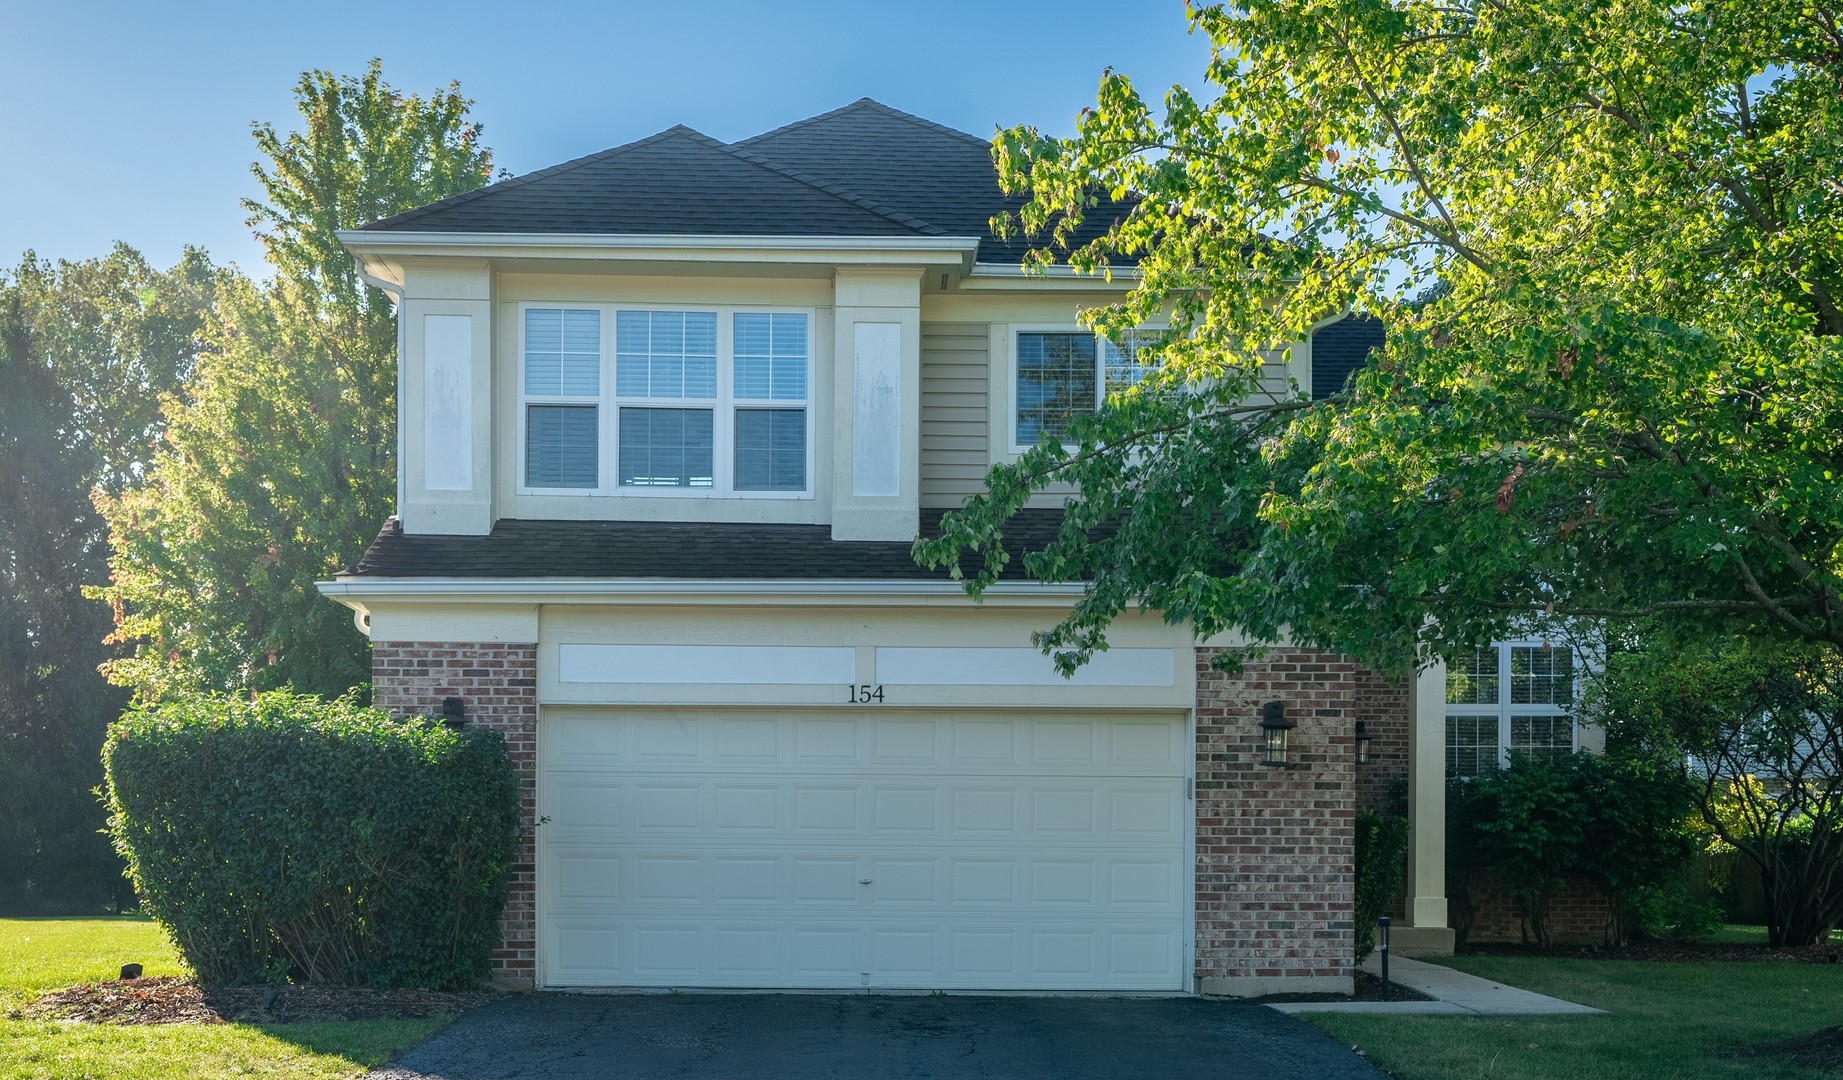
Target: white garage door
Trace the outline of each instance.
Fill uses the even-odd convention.
[[[1186,728],[1182,717],[905,712],[587,711],[546,709],[540,728],[539,941],[542,980],[552,986],[860,987],[1182,990],[1186,926]]]

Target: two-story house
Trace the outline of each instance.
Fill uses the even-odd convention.
[[[1416,840],[1397,944],[1450,948],[1441,852],[1449,711],[1441,668],[1396,686],[1342,657],[1282,647],[1230,678],[1208,662],[1236,640],[1203,640],[1150,614],[1121,623],[1107,652],[1065,680],[1029,640],[1080,594],[1081,584],[1005,580],[977,606],[947,576],[914,565],[910,542],[981,485],[983,474],[1137,374],[1136,352],[1080,328],[1078,310],[1118,298],[1131,281],[1020,271],[1023,242],[994,238],[987,222],[1007,206],[982,140],[866,100],[730,145],[681,127],[340,234],[367,278],[400,308],[400,507],[357,568],[322,586],[372,638],[376,701],[398,712],[436,713],[457,697],[468,721],[504,731],[525,777],[528,835],[495,966],[508,985],[1189,991],[1241,995],[1350,987],[1353,815],[1405,780]],[[1346,321],[1276,358],[1271,392],[1337,388],[1374,330]],[[1287,768],[1265,766],[1265,716],[1290,722]],[[1016,523],[1018,544],[1056,523],[1054,498]]]

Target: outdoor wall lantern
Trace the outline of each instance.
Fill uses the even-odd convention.
[[[442,702],[441,715],[442,722],[448,727],[457,729],[466,726],[466,714],[463,699],[459,697],[445,697]]]
[[[1275,700],[1262,704],[1260,725],[1265,739],[1265,751],[1261,764],[1266,766],[1285,767],[1287,763],[1289,732],[1297,725],[1286,717],[1284,702]]]
[[[1361,766],[1370,764],[1370,757],[1372,737],[1364,720],[1358,720],[1356,724],[1355,740],[1356,752],[1356,763]]]

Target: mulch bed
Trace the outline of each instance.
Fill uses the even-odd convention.
[[[1746,1056],[1776,1058],[1800,1067],[1823,1071],[1843,1071],[1843,1025],[1825,1029],[1776,1044],[1757,1048],[1747,1052]]]
[[[1391,981],[1385,994],[1380,978],[1365,971],[1356,971],[1355,976],[1355,995],[1348,995],[1316,993],[1282,994],[1267,995],[1249,1000],[1259,1004],[1303,1002],[1382,1001],[1428,1001],[1434,999],[1417,991],[1404,987],[1398,982]]]
[[[1633,941],[1623,946],[1589,946],[1557,945],[1544,949],[1533,946],[1509,944],[1467,944],[1456,951],[1461,955],[1543,957],[1548,958],[1583,958],[1658,962],[1777,961],[1792,963],[1843,963],[1843,946],[1828,945],[1790,948],[1774,948],[1761,944],[1733,944],[1646,939]]]
[[[205,989],[190,980],[171,977],[152,977],[81,985],[43,995],[18,1011],[30,1018],[122,1025],[163,1024],[280,1023],[417,1018],[468,1011],[500,996],[492,991],[441,992],[418,990],[379,990],[357,987],[311,985],[257,986]]]

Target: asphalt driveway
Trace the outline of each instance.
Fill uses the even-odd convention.
[[[374,1080],[655,1080],[677,1078],[788,1080],[911,1078],[983,1078],[1079,1080],[1230,1078],[1245,1080],[1377,1080],[1384,1075],[1304,1021],[1262,1007],[1191,999],[769,994],[604,995],[537,994],[506,999],[470,1013],[370,1078]]]

